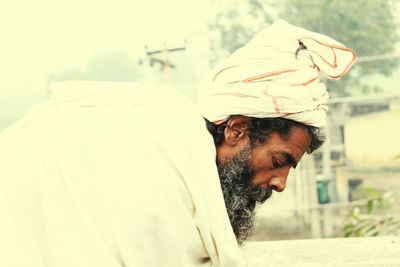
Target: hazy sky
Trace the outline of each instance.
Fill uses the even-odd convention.
[[[0,6],[0,34],[1,38],[0,53],[0,98],[26,96],[40,94],[44,87],[49,73],[77,67],[82,69],[95,53],[105,53],[111,51],[124,51],[132,55],[142,53],[144,44],[161,45],[165,41],[172,43],[180,43],[192,33],[197,30],[205,27],[209,6],[209,0],[198,1],[194,0],[146,0],[142,1],[132,0],[95,1],[75,0],[44,0],[28,1],[14,0]]]
[[[84,69],[95,54],[121,51],[131,56],[133,61],[144,52],[144,44],[148,44],[150,48],[161,48],[165,41],[170,46],[182,45],[184,40],[193,37],[193,33],[200,30],[204,31],[207,26],[207,22],[212,16],[211,0],[92,0],[11,0],[0,5],[0,118],[12,113],[12,109],[27,110],[32,103],[41,102],[40,95],[44,96],[49,74],[59,73],[73,69]],[[383,78],[379,81],[379,85],[389,88],[397,88],[400,75],[393,75],[398,80]],[[196,67],[200,65],[198,58],[207,60],[207,56],[199,56],[194,60]],[[196,40],[191,42],[197,46],[200,43]]]

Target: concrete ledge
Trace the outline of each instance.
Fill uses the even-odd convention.
[[[400,237],[373,237],[369,238],[345,238],[323,239],[298,240],[278,241],[248,242],[243,248],[242,254],[247,266],[252,267],[270,266],[277,267],[319,267],[323,266],[330,267],[371,267],[375,266],[384,267],[400,267]]]

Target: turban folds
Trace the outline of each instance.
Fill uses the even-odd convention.
[[[355,61],[355,53],[344,45],[326,36],[294,26],[282,20],[278,20],[270,26],[261,31],[246,45],[235,52],[210,73],[200,84],[199,106],[203,116],[210,121],[219,124],[223,122],[231,115],[241,115],[260,118],[270,118],[281,117],[297,121],[311,126],[320,127],[326,123],[326,117],[328,93],[324,84],[318,80],[322,76],[332,79],[338,79],[345,75]]]

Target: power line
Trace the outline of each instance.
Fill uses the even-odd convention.
[[[387,60],[391,60],[400,58],[400,54],[387,54],[383,55],[367,56],[365,56],[357,58],[357,62],[359,63],[366,62],[376,61]]]
[[[397,99],[400,99],[400,93],[396,92],[394,93],[385,93],[368,95],[358,96],[343,97],[333,98],[329,99],[329,104],[348,103],[353,103],[360,102],[364,103],[380,101],[389,101]]]

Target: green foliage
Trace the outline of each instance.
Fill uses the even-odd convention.
[[[219,45],[222,50],[222,52],[216,49],[217,53],[224,54],[224,52],[231,53],[239,48],[249,41],[254,35],[266,25],[271,24],[274,19],[269,11],[269,7],[276,8],[274,7],[263,4],[256,0],[249,0],[245,1],[235,0],[229,1],[215,1],[218,11],[213,22],[209,25],[211,30],[217,33],[217,37],[216,38]],[[216,59],[219,59],[217,54]]]
[[[345,237],[362,237],[377,236],[400,235],[400,217],[392,212],[394,199],[391,193],[389,192],[382,194],[372,189],[365,189],[359,192],[359,197],[366,197],[365,207],[354,207],[349,216],[349,221],[343,228],[343,233]]]
[[[246,43],[254,34],[277,18],[282,18],[295,25],[327,35],[345,44],[356,51],[358,57],[391,54],[395,52],[396,43],[399,39],[395,15],[398,2],[389,0],[378,0],[374,1],[366,0],[285,0],[279,1],[279,5],[273,5],[269,0],[247,0],[241,2],[237,2],[221,9],[216,18],[215,23],[211,25],[211,29],[219,32],[220,44],[222,48],[230,53]],[[377,92],[379,88],[369,86],[367,79],[369,75],[374,74],[390,75],[398,64],[398,60],[388,60],[364,62],[355,65],[349,75],[339,81],[332,82],[328,81],[331,95],[336,96],[344,96],[353,94],[351,89],[355,87],[361,88],[361,92]],[[246,10],[241,13],[237,10]],[[252,23],[247,22],[252,19]]]

